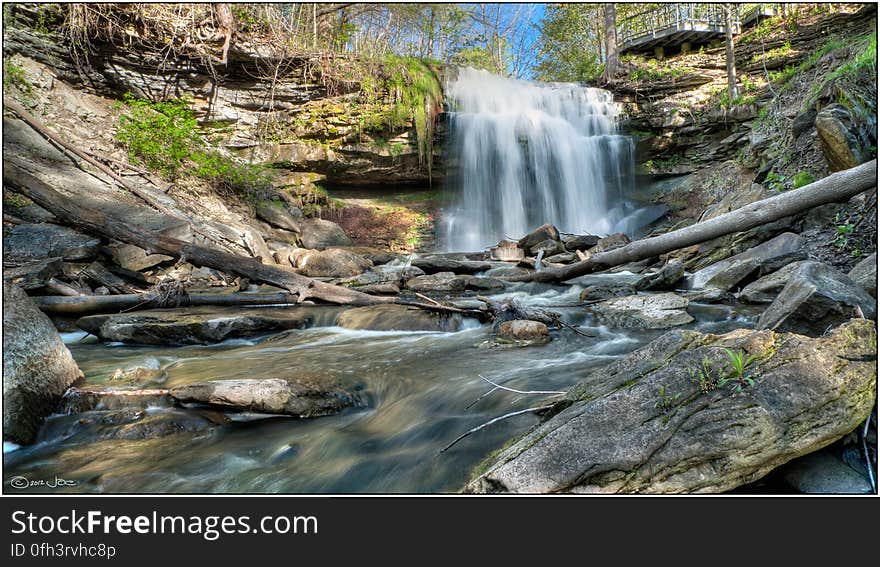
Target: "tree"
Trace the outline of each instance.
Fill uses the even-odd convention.
[[[536,79],[547,81],[563,81],[570,82],[587,81],[598,77],[602,72],[602,44],[604,40],[604,32],[599,11],[601,7],[596,4],[555,4],[547,7],[543,18],[539,25],[540,34],[538,60],[533,69]]]
[[[736,76],[735,57],[733,41],[733,4],[729,3],[723,4],[726,39],[726,57],[727,69],[728,91],[728,97],[732,104],[734,100],[736,100],[738,96],[736,81]]]
[[[618,52],[616,28],[616,11],[615,4],[611,3],[604,4],[605,40],[606,49],[604,78],[608,81],[612,80],[618,70]]]

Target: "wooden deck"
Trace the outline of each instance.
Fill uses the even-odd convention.
[[[697,44],[707,43],[725,35],[723,4],[672,3],[659,6],[624,19],[618,26],[618,39],[621,53],[630,52],[649,52],[657,48],[682,45],[686,43]],[[762,4],[736,4],[732,20],[733,34],[739,34],[743,27],[773,14],[771,6]]]

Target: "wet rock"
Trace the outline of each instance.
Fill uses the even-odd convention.
[[[120,243],[112,243],[104,248],[111,256],[116,264],[127,270],[136,271],[144,270],[173,259],[171,256],[160,254],[151,254],[139,247],[130,244]]]
[[[877,264],[877,253],[875,252],[858,263],[848,274],[849,277],[874,297],[877,298],[877,283],[878,279]]]
[[[673,259],[668,262],[658,271],[644,276],[635,283],[634,287],[638,290],[642,291],[647,290],[659,290],[674,289],[676,285],[683,279],[685,270],[682,261]]]
[[[829,170],[833,172],[852,168],[866,161],[865,154],[859,142],[858,130],[854,123],[853,117],[848,109],[842,105],[834,103],[823,108],[816,116],[815,123],[822,149],[829,166]]]
[[[407,281],[406,288],[413,291],[424,292],[450,292],[457,293],[464,290],[470,278],[465,276],[458,276],[451,272],[441,272],[435,274],[416,277]]]
[[[361,401],[357,395],[334,386],[323,385],[309,380],[292,378],[246,379],[214,380],[206,382],[180,386],[170,389],[170,394],[177,402],[202,404],[226,410],[230,410],[285,415],[307,418],[334,414],[348,407],[360,405]]]
[[[503,289],[505,285],[503,281],[489,277],[470,277],[467,281],[466,288],[479,291],[487,291]]]
[[[873,322],[855,319],[823,338],[740,329],[721,336],[678,330],[669,332],[631,354],[589,374],[545,420],[476,469],[482,472],[464,489],[469,492],[686,493],[720,493],[754,481],[784,463],[825,446],[851,432],[869,413],[874,403],[876,338]],[[738,389],[732,382],[703,393],[691,374],[706,365],[719,373],[730,367],[724,347],[759,357],[748,369],[755,384]]]
[[[631,242],[630,238],[624,233],[615,233],[600,239],[596,245],[589,250],[590,254],[595,254],[612,250],[626,245]]]
[[[83,376],[48,317],[37,308],[22,289],[4,282],[3,291],[3,438],[19,444],[26,444],[33,441],[43,419],[54,411],[63,394],[72,383]]]
[[[301,220],[301,231],[300,239],[303,247],[310,249],[323,249],[338,246],[350,246],[354,244],[352,240],[346,234],[343,229],[333,222],[321,219],[311,218]]]
[[[140,409],[136,407],[121,407],[121,408],[92,411],[64,416],[56,416],[49,420],[40,434],[40,441],[57,439],[62,436],[66,443],[78,442],[90,444],[100,440],[135,440],[154,439],[185,432],[201,432],[212,428],[218,423],[217,419],[204,414],[208,412],[184,410],[167,407],[162,408]]]
[[[597,245],[601,239],[599,236],[591,235],[562,235],[562,241],[566,250],[572,251],[579,250],[587,250]]]
[[[521,267],[500,267],[496,268],[493,268],[485,272],[484,276],[502,279],[517,279],[527,277],[531,274],[531,270]]]
[[[396,295],[400,293],[400,287],[394,283],[379,283],[375,284],[364,285],[357,288],[357,290],[367,294],[378,295]]]
[[[540,343],[542,344],[550,341],[550,336],[548,327],[544,324],[536,321],[526,320],[512,320],[503,322],[498,328],[497,335],[498,338],[507,340],[527,342],[534,344]]]
[[[171,407],[173,403],[166,389],[122,390],[103,390],[92,387],[84,388],[71,388],[66,391],[60,403],[59,412],[65,414],[83,413],[89,411],[128,409],[146,409],[150,407]]]
[[[873,492],[870,483],[863,475],[858,473],[828,450],[822,450],[793,461],[781,468],[780,473],[785,482],[792,488],[802,493],[811,494],[867,494]]]
[[[380,268],[375,268],[353,277],[341,279],[336,282],[337,284],[349,287],[359,287],[387,283],[393,283],[398,284],[403,280],[424,275],[426,274],[421,269],[411,266],[400,266],[394,267],[384,266]]]
[[[537,244],[546,240],[559,241],[560,235],[556,227],[550,224],[544,224],[531,232],[518,241],[518,246],[524,250],[528,250]]]
[[[372,262],[354,253],[341,249],[333,248],[309,255],[297,264],[301,274],[311,277],[351,277],[362,273],[372,266]]]
[[[535,256],[543,251],[544,256],[555,255],[564,251],[564,247],[561,242],[556,240],[546,239],[534,245],[529,249],[532,256]]]
[[[694,320],[692,316],[687,313],[688,300],[673,293],[662,293],[664,294],[634,295],[606,300],[590,307],[594,312],[599,321],[611,327],[654,329],[665,328],[688,324]]]
[[[792,275],[805,261],[793,262],[777,270],[758,279],[744,287],[737,296],[740,301],[753,304],[772,303],[779,293],[788,283]]]
[[[50,258],[59,258],[70,261],[88,259],[96,256],[100,248],[100,239],[82,234],[72,229],[49,223],[39,224],[21,224],[4,231],[3,242],[3,254],[4,264],[11,265],[18,265]]]
[[[255,206],[255,212],[257,217],[273,226],[296,233],[302,233],[302,225],[303,215],[301,210],[280,200],[274,200],[270,201],[260,201]]]
[[[732,289],[744,280],[754,275],[762,275],[775,271],[785,265],[805,258],[803,238],[793,233],[784,233],[776,237],[750,249],[742,253],[713,264],[694,273],[690,279],[692,288],[710,287],[727,291]]]
[[[209,307],[147,310],[130,313],[93,315],[81,318],[76,322],[79,328],[95,335],[105,341],[115,341],[129,343],[161,345],[192,344],[207,344],[240,337],[248,337],[291,329],[298,329],[310,326],[314,320],[314,313],[306,308],[220,309]]]
[[[546,262],[551,263],[565,264],[570,263],[578,259],[577,258],[576,254],[568,252],[562,253],[551,256],[545,259]]]
[[[502,240],[497,246],[491,249],[490,254],[492,259],[502,261],[517,262],[525,257],[524,251],[520,248],[516,242]]]
[[[735,298],[731,293],[721,290],[708,288],[706,289],[698,290],[681,293],[680,295],[692,303],[731,303]]]
[[[433,274],[443,272],[452,272],[456,274],[472,274],[488,270],[492,267],[488,262],[484,262],[452,259],[440,256],[433,256],[431,257],[422,257],[413,259],[411,265],[422,270],[427,274]]]
[[[460,327],[460,319],[445,316],[422,309],[393,304],[368,306],[348,309],[339,314],[336,320],[336,325],[345,328],[357,330],[398,331],[429,331],[448,332],[457,331]]]
[[[822,263],[809,261],[801,264],[790,276],[790,280],[771,304],[759,318],[756,328],[798,332],[814,336],[822,335],[831,327],[837,326],[853,317],[857,306],[868,319],[876,319],[876,301],[863,289],[846,275]]]
[[[581,301],[595,301],[627,296],[634,295],[638,292],[633,285],[624,283],[613,283],[611,284],[606,284],[592,285],[585,288],[581,291],[580,298]]]

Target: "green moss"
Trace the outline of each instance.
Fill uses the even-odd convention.
[[[268,168],[238,162],[207,147],[200,137],[197,128],[197,122],[186,99],[179,99],[155,102],[136,98],[129,94],[124,97],[126,112],[120,117],[116,137],[126,148],[131,159],[161,173],[166,179],[173,180],[185,173],[209,181],[217,188],[237,194],[250,200],[257,199],[271,187],[272,177]]]
[[[853,80],[866,77],[873,77],[875,83],[877,76],[877,37],[872,33],[855,39],[854,44],[858,46],[856,53],[849,61],[835,69],[822,80],[814,83],[804,103],[804,108],[808,108],[814,105],[827,85],[842,79],[848,79]],[[839,43],[838,47],[844,46],[844,42],[831,42],[832,44]]]
[[[12,61],[4,62],[3,69],[3,81],[4,89],[14,85],[21,91],[26,94],[31,94],[33,90],[33,86],[27,78],[24,67]]]

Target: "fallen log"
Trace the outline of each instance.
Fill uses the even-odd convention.
[[[392,303],[395,299],[369,295],[347,288],[317,281],[297,273],[292,268],[276,265],[264,265],[258,260],[204,247],[161,234],[157,234],[99,210],[87,208],[58,192],[20,166],[8,161],[3,162],[3,179],[5,183],[55,215],[59,219],[92,233],[138,246],[152,253],[159,253],[178,258],[198,266],[203,266],[246,277],[252,281],[265,282],[297,294],[299,302],[312,298],[331,303],[347,305],[369,305],[381,303]]]
[[[151,309],[161,307],[157,302],[158,297],[147,294],[125,294],[105,296],[32,296],[31,298],[40,310],[47,313],[63,315],[80,315]],[[236,306],[296,304],[298,299],[295,295],[284,292],[274,293],[235,293],[229,294],[189,293],[187,306]]]
[[[562,267],[548,268],[520,278],[509,278],[513,281],[560,282],[630,262],[642,260],[707,241],[722,236],[751,229],[804,211],[825,204],[844,201],[877,185],[877,159],[853,168],[835,173],[806,186],[752,203],[720,216],[654,237],[642,239],[613,250],[595,254],[585,260]]]

